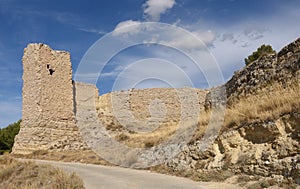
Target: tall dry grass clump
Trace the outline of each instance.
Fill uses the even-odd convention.
[[[245,97],[241,97],[230,101],[230,105],[227,105],[225,113],[224,122],[220,132],[224,132],[229,129],[235,128],[255,122],[261,122],[275,120],[281,116],[293,112],[300,111],[300,83],[295,82],[290,85],[284,85],[277,83],[272,83],[256,92],[256,94],[252,94]],[[203,137],[204,132],[206,132],[207,126],[209,123],[211,116],[211,109],[201,113],[199,117],[198,124],[198,128],[191,142],[193,142]]]
[[[220,132],[223,132],[231,128],[236,128],[245,124],[249,124],[255,122],[260,122],[277,119],[281,116],[285,114],[300,110],[300,83],[295,82],[295,83],[286,86],[278,83],[273,83],[259,90],[254,94],[249,94],[248,96],[233,100],[231,98],[230,104],[226,108],[223,126]],[[149,133],[122,133],[117,136],[116,139],[125,144],[132,147],[152,147],[168,139],[178,128],[178,123],[169,124],[171,123],[162,125],[156,131]],[[202,138],[207,128],[207,126],[211,120],[211,110],[203,111],[200,113],[196,132],[195,132],[191,142]]]
[[[295,83],[289,86],[283,86],[282,84],[274,83],[262,89],[254,95],[250,95],[237,100],[227,107],[225,119],[224,124],[224,129],[228,129],[246,123],[250,123],[254,121],[261,121],[274,120],[278,118],[282,115],[295,111],[300,111],[300,83]]]
[[[38,165],[32,162],[20,162],[9,156],[5,155],[0,157],[0,189],[17,189],[21,188],[26,189],[41,189],[39,188],[48,189],[84,189],[83,181],[79,177],[73,173],[69,174],[61,170],[62,169],[55,168],[49,165]]]

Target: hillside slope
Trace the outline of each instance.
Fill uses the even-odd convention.
[[[207,112],[213,104],[224,103],[220,99],[214,98],[214,92],[221,88],[225,88],[227,96],[227,105],[224,124],[222,129],[214,142],[210,145],[205,152],[200,149],[201,144],[199,140],[195,140],[191,144],[184,148],[177,158],[165,164],[165,169],[175,172],[190,172],[197,179],[201,179],[201,174],[211,171],[229,171],[232,173],[264,176],[275,178],[278,182],[287,179],[292,179],[300,185],[300,80],[300,39],[299,39],[285,47],[277,54],[267,55],[252,63],[243,69],[235,73],[233,77],[223,86],[211,90],[206,99]]]

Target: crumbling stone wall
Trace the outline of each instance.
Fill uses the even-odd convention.
[[[181,88],[177,89],[169,88],[153,88],[149,89],[132,89],[128,91],[118,91],[105,94],[99,97],[98,105],[97,107],[100,120],[102,124],[106,125],[108,129],[117,130],[133,127],[134,128],[146,126],[149,127],[153,126],[153,127],[164,124],[177,124],[185,119],[193,119],[192,110],[198,117],[199,112],[203,111],[205,98],[208,91],[206,90],[191,88]],[[192,96],[195,98],[193,103],[189,103],[185,100],[192,100]]]
[[[99,132],[104,127],[101,127],[101,123],[99,122],[98,115],[96,108],[96,107],[98,103],[98,98],[99,96],[97,87],[95,85],[79,82],[75,82],[74,85],[74,98],[76,103],[75,106],[76,119],[76,123],[83,138],[89,146],[95,149],[99,143],[104,144],[99,142],[100,141],[99,137],[102,136]]]
[[[27,154],[39,150],[75,150],[88,148],[79,132],[84,132],[91,127],[95,127],[99,121],[105,126],[115,124],[119,127],[125,129],[124,122],[119,124],[116,115],[131,126],[136,121],[136,125],[153,125],[170,123],[175,125],[184,117],[191,118],[191,109],[195,109],[194,113],[199,113],[200,109],[203,108],[204,99],[208,91],[199,89],[186,88],[180,89],[148,89],[140,90],[120,91],[98,96],[98,89],[94,85],[83,83],[72,82],[72,72],[69,52],[52,50],[49,46],[42,44],[30,44],[24,49],[23,64],[24,71],[23,76],[23,104],[21,129],[14,142],[13,153],[20,154]],[[198,99],[198,103],[192,104],[187,102],[192,94]],[[133,117],[127,116],[129,112]],[[98,118],[100,120],[92,120]]]
[[[71,63],[69,53],[62,51],[54,51],[49,46],[41,44],[30,44],[24,49],[23,66],[24,71],[23,76],[23,100],[22,121],[20,131],[16,137],[13,149],[13,153],[21,153],[23,154],[30,153],[37,150],[57,150],[78,149],[82,149],[86,147],[79,134],[75,120]]]

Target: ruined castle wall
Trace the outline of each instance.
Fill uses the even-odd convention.
[[[41,44],[30,44],[24,49],[23,64],[24,71],[23,76],[23,101],[22,120],[20,132],[16,137],[13,149],[13,153],[29,153],[38,150],[43,150],[80,149],[86,147],[79,135],[75,120],[71,63],[69,53],[62,51],[54,51],[49,46]]]
[[[114,125],[121,127],[129,125],[134,126],[148,126],[160,124],[176,124],[185,117],[187,119],[194,116],[191,110],[195,110],[195,114],[199,114],[200,109],[203,109],[204,99],[208,91],[197,89],[188,88],[178,89],[150,89],[113,92],[99,97],[98,90],[95,85],[88,84],[84,83],[72,82],[72,72],[69,52],[59,51],[52,50],[49,46],[41,44],[31,44],[24,50],[23,63],[24,70],[23,77],[23,114],[20,132],[16,137],[13,149],[13,153],[27,154],[37,150],[63,150],[84,149],[88,147],[80,135],[80,131],[84,132],[90,129],[102,125],[109,126]],[[194,95],[197,101],[193,101],[194,105],[186,101]],[[119,123],[120,117],[123,122]]]
[[[103,128],[98,118],[97,108],[98,102],[99,93],[97,88],[95,85],[79,82],[75,82],[74,85],[74,95],[76,103],[76,107],[75,112],[76,110],[76,115],[77,125],[83,138],[90,147],[93,147],[93,149],[96,149],[98,145],[105,145],[104,142],[100,142],[100,138],[105,132],[106,131],[103,132],[104,126]],[[101,135],[99,132],[102,132],[102,133]]]
[[[185,119],[193,119],[192,117],[196,115],[196,118],[204,108],[205,97],[208,91],[194,88],[182,88],[178,89],[168,88],[153,88],[149,89],[132,89],[128,91],[118,91],[105,94],[99,97],[99,102],[97,107],[100,121],[110,129],[114,130],[117,129],[122,129],[121,126],[129,128],[132,127],[140,127],[144,126],[151,127],[151,125],[173,124],[177,124]],[[191,100],[193,102],[187,102],[187,100]]]

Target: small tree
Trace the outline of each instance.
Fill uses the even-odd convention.
[[[19,121],[9,125],[6,127],[2,129],[0,129],[0,155],[7,151],[7,152],[11,152],[14,142],[14,140],[15,136],[19,133],[21,120],[19,120]]]
[[[277,52],[274,50],[273,49],[270,45],[266,45],[264,44],[258,48],[257,51],[253,52],[252,54],[247,57],[249,58],[245,58],[245,64],[247,65],[254,61],[258,59],[262,56],[266,54],[272,54]]]

